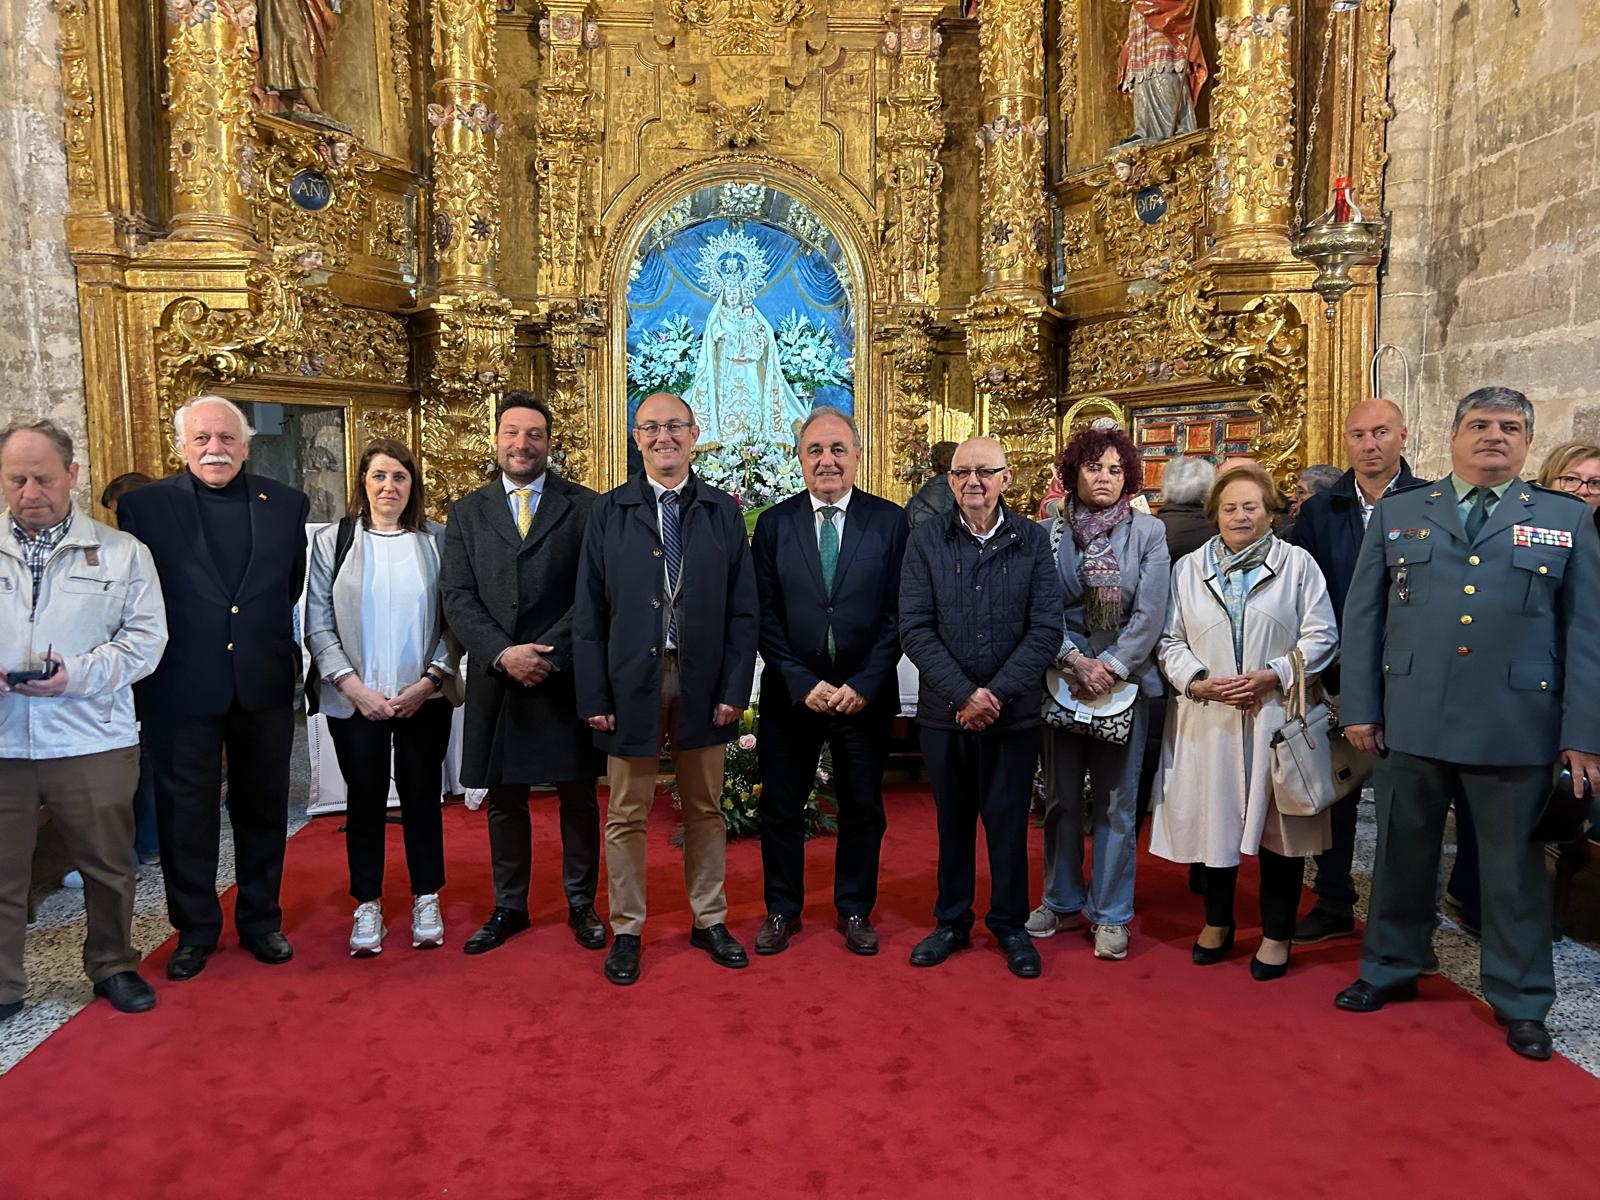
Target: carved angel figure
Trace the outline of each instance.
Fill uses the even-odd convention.
[[[1119,89],[1133,94],[1136,138],[1143,141],[1158,141],[1191,132],[1196,128],[1195,106],[1209,72],[1197,34],[1198,0],[1130,0],[1128,32],[1119,60]]]

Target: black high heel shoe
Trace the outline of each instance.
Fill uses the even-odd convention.
[[[1195,965],[1205,966],[1219,964],[1233,948],[1235,940],[1236,925],[1230,925],[1221,945],[1215,948],[1202,947],[1197,941],[1192,948],[1192,960]]]
[[[1292,956],[1292,952],[1281,964],[1270,964],[1262,961],[1256,955],[1252,955],[1250,966],[1250,971],[1252,978],[1258,981],[1269,981],[1283,978],[1287,973]]]

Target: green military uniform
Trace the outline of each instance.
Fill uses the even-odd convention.
[[[1453,476],[1380,499],[1367,529],[1345,607],[1341,719],[1348,724],[1381,723],[1389,752],[1375,771],[1379,843],[1360,977],[1382,989],[1414,981],[1430,946],[1443,827],[1451,796],[1460,787],[1470,805],[1479,838],[1483,925],[1480,969],[1484,995],[1504,1019],[1543,1021],[1554,999],[1550,891],[1541,849],[1528,841],[1561,750],[1600,751],[1600,545],[1589,509],[1581,500],[1516,479],[1496,489],[1477,489]]]

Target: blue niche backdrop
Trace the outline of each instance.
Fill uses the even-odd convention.
[[[790,444],[794,422],[819,403],[854,413],[853,316],[842,253],[834,236],[799,202],[759,184],[729,184],[703,189],[673,206],[648,232],[629,272],[628,383],[629,425],[642,398],[658,390],[684,394],[696,411],[703,447]],[[630,467],[637,465],[637,452],[630,446]]]

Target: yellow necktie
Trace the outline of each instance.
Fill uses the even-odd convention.
[[[533,515],[530,505],[531,488],[517,488],[512,492],[517,498],[517,512],[516,521],[520,536],[526,537],[531,525]]]

